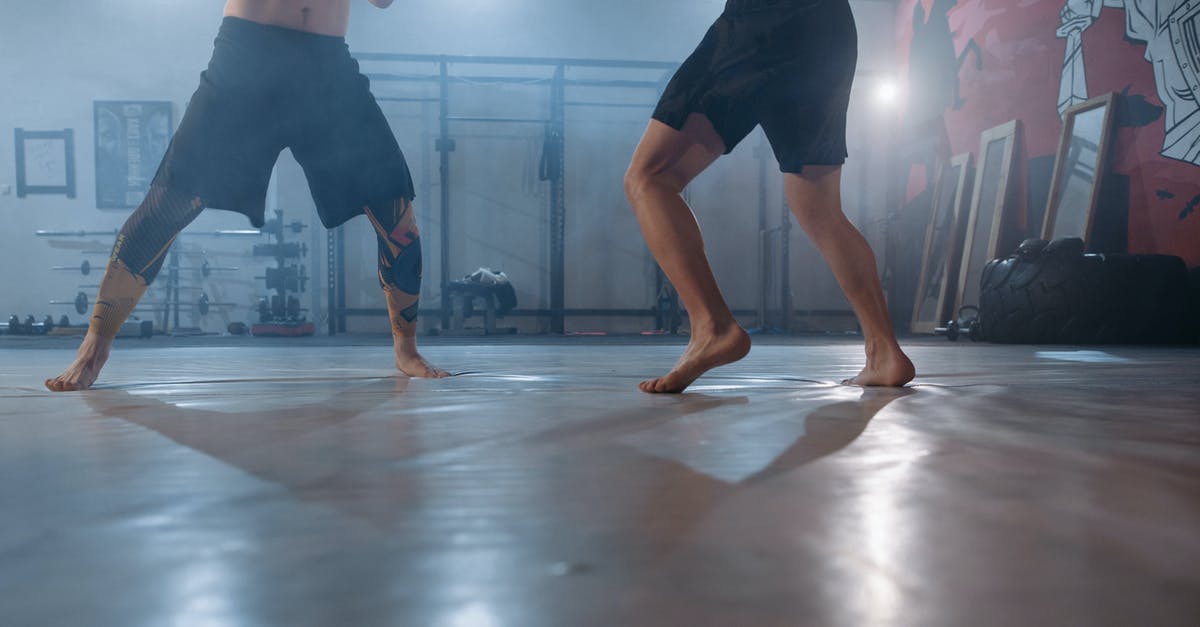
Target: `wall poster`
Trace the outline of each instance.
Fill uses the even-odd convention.
[[[132,208],[138,206],[146,194],[169,143],[173,131],[172,118],[172,103],[165,101],[94,101],[97,208]]]

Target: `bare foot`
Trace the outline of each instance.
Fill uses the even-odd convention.
[[[867,364],[857,377],[843,381],[843,384],[864,387],[901,387],[914,379],[916,372],[913,363],[903,352],[897,344],[885,349],[874,351],[868,350]]]
[[[442,378],[450,376],[449,373],[432,365],[417,351],[415,337],[394,337],[395,361],[396,368],[410,377],[429,378]]]
[[[726,327],[713,332],[693,333],[687,348],[672,370],[662,377],[641,382],[638,387],[645,393],[680,393],[708,370],[740,360],[748,354],[751,344],[750,338],[736,322],[732,322]]]
[[[96,381],[101,369],[109,357],[112,340],[103,339],[93,333],[88,333],[78,349],[76,360],[59,376],[45,381],[45,385],[49,390],[58,392],[69,391],[76,391],[88,389]]]

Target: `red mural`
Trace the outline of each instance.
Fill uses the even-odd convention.
[[[1196,159],[1195,131],[1172,126],[1176,135],[1184,131],[1184,142],[1172,140],[1177,158],[1166,157],[1167,129],[1181,117],[1176,106],[1162,101],[1147,46],[1136,20],[1167,13],[1179,3],[1174,0],[1125,0],[1131,14],[1111,0],[1101,9],[1098,0],[901,0],[896,21],[899,65],[910,79],[907,118],[917,124],[941,117],[951,153],[978,152],[981,131],[1016,118],[1024,124],[1024,159],[1054,155],[1062,127],[1059,105],[1067,47],[1072,44],[1085,58],[1086,89],[1094,96],[1107,92],[1121,93],[1121,121],[1112,148],[1111,171],[1130,178],[1128,252],[1171,254],[1183,257],[1190,267],[1200,266],[1200,159]],[[1067,38],[1065,24],[1077,15],[1072,11],[1094,13],[1082,15],[1085,26]],[[1161,35],[1165,28],[1151,24],[1148,30]]]

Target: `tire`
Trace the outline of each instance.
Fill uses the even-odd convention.
[[[990,262],[985,268],[981,279],[980,328],[982,340],[998,343],[1071,344],[1177,343],[1189,340],[1187,269],[1180,258],[1162,255],[1084,255],[1082,239],[1069,238],[1048,243],[1030,239],[1007,258]]]

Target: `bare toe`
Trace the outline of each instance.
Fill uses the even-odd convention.
[[[683,355],[672,370],[662,377],[644,382],[638,387],[648,393],[681,393],[698,378],[711,369],[738,361],[748,354],[750,347],[750,337],[735,323],[710,335],[694,335]]]
[[[397,357],[396,364],[397,369],[403,373],[411,377],[422,378],[444,378],[450,376],[448,372],[429,364],[420,354]]]

